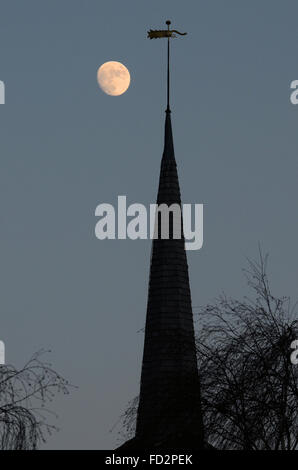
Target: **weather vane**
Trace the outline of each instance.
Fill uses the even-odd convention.
[[[170,80],[170,38],[174,38],[177,37],[176,34],[183,36],[187,34],[188,33],[180,33],[179,31],[175,30],[170,30],[169,28],[172,21],[168,20],[166,22],[168,29],[166,30],[152,30],[151,28],[149,32],[148,30],[148,36],[147,36],[149,39],[166,38],[168,39],[167,56],[167,108],[166,112],[171,112],[170,109],[169,103],[170,99],[169,100]]]

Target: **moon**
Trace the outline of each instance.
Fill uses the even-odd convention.
[[[105,93],[111,96],[117,96],[121,95],[126,92],[130,84],[131,79],[130,74],[128,70],[122,63],[114,61],[110,61],[105,63],[100,66],[97,72],[97,80],[100,87]]]

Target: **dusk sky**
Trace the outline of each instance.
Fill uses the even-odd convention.
[[[156,0],[101,1],[97,0],[0,0],[0,80],[5,83],[6,103],[0,106],[0,230],[1,253],[0,276],[0,339],[6,343],[6,361],[19,367],[37,350],[44,348],[53,351],[47,357],[56,369],[79,388],[69,396],[57,398],[50,406],[60,417],[51,419],[61,430],[49,438],[44,449],[112,449],[118,445],[117,431],[111,431],[130,400],[138,394],[143,347],[151,241],[99,240],[95,236],[95,207],[101,203],[117,204],[117,195],[126,195],[128,204],[136,202],[148,205],[155,202],[163,144],[166,97],[166,40],[147,40],[148,29],[164,29],[166,19],[172,20],[172,28],[189,34],[172,40],[172,68],[171,99],[173,134],[183,203],[204,204],[204,244],[201,250],[187,252],[194,309],[209,302],[223,292],[240,297],[248,293],[242,269],[246,267],[246,257],[257,258],[259,242],[270,255],[268,272],[276,295],[288,295],[297,301],[298,249],[297,186],[298,166],[298,107],[290,103],[290,83],[298,78],[298,3],[294,0],[204,0],[200,1]],[[108,61],[119,61],[127,67],[132,81],[126,93],[116,97],[107,95],[99,88],[96,77],[99,66]]]

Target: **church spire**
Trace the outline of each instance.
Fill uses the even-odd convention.
[[[200,388],[197,363],[190,288],[182,220],[181,216],[182,235],[177,239],[173,237],[173,222],[170,222],[170,235],[168,239],[161,238],[160,234],[153,240],[151,257],[143,358],[138,412],[135,438],[122,447],[124,448],[147,449],[151,448],[168,449],[203,449],[203,426],[201,413]],[[166,37],[168,42],[167,104],[165,124],[164,145],[157,198],[157,206],[177,204],[181,207],[180,189],[174,150],[169,97],[169,41],[174,32],[168,29],[171,22],[167,21],[168,31],[148,31],[149,38]]]
[[[151,260],[144,347],[139,405],[137,421],[136,438],[152,446],[169,447],[190,447],[203,448],[203,429],[200,402],[200,392],[195,343],[187,260],[186,256],[183,229],[181,239],[174,239],[171,235],[169,240],[158,238],[153,241]],[[157,205],[165,204],[169,206],[175,204],[181,205],[180,188],[174,151],[170,105],[170,39],[174,33],[169,29],[171,22],[167,21],[168,30],[158,32],[161,37],[167,37],[167,101],[164,143],[157,200]]]

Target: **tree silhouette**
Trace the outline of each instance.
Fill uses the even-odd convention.
[[[249,266],[245,273],[248,285],[252,293],[252,299],[246,297],[242,300],[232,299],[223,294],[211,304],[199,309],[198,314],[199,332],[196,339],[201,390],[201,397],[206,441],[217,449],[228,450],[293,450],[298,448],[298,366],[291,363],[291,343],[298,338],[298,326],[297,317],[288,297],[276,297],[272,295],[266,271],[268,255],[264,257],[260,250],[258,262],[248,260]],[[122,419],[123,430],[126,436],[133,436],[138,404],[136,397],[130,404]]]
[[[65,394],[69,393],[70,386],[67,381],[51,368],[51,364],[42,361],[42,356],[46,351],[42,350],[34,354],[30,360],[19,370],[10,365],[0,365],[0,450],[32,450],[37,448],[38,444],[45,441],[46,435],[51,434],[53,430],[57,430],[56,426],[48,423],[47,418],[49,414],[54,414],[45,405],[52,400],[57,392],[61,392]]]
[[[258,262],[249,261],[249,269],[245,272],[249,286],[254,294],[254,299],[234,300],[222,295],[214,305],[209,305],[199,312],[203,325],[201,333],[197,343],[199,370],[201,378],[202,396],[202,405],[204,410],[206,435],[213,446],[222,449],[269,450],[292,450],[297,448],[298,440],[298,368],[291,363],[291,342],[297,338],[297,321],[289,298],[272,296],[266,272],[267,258],[260,253],[260,258]]]

